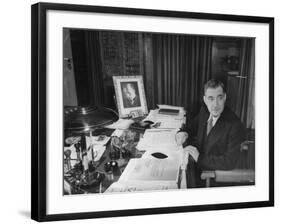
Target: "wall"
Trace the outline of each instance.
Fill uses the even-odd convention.
[[[1,74],[2,80],[0,85],[1,107],[1,168],[1,183],[0,188],[1,200],[0,204],[1,208],[0,223],[36,223],[29,219],[30,213],[30,99],[30,4],[37,1],[17,1],[4,1],[1,6],[1,39],[0,43],[1,55]],[[275,112],[275,135],[276,185],[276,208],[239,209],[233,210],[189,213],[162,215],[113,218],[91,220],[60,222],[53,223],[121,223],[125,224],[134,223],[138,224],[143,223],[224,223],[232,224],[241,223],[268,223],[270,219],[275,224],[280,220],[281,205],[280,187],[280,174],[281,166],[279,160],[281,156],[280,150],[281,145],[280,132],[280,118],[281,113],[280,100],[281,94],[280,63],[276,63],[275,90],[276,107]],[[261,1],[239,0],[232,2],[220,0],[207,1],[199,0],[194,1],[182,0],[165,1],[155,0],[94,0],[90,1],[82,0],[61,0],[61,2],[115,6],[179,10],[202,12],[271,16],[276,17],[275,26],[275,50],[276,62],[280,62],[280,42],[281,38],[280,31],[280,5],[278,8],[278,1]]]
[[[64,40],[63,45],[63,54],[64,60],[63,58],[64,65],[63,70],[64,86],[63,91],[64,89],[64,105],[67,106],[77,106],[77,99],[75,81],[74,72],[74,68],[72,52],[70,36],[69,29],[64,29],[63,32],[63,36]]]

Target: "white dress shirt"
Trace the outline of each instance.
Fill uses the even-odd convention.
[[[220,116],[215,117],[210,114],[209,119],[208,117],[207,124],[211,118],[211,116],[213,120],[212,123],[212,127],[214,127],[216,123]]]

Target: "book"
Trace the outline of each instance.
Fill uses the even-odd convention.
[[[160,108],[158,113],[162,114],[173,115],[179,115],[179,110],[177,109],[172,109],[164,108]]]
[[[151,123],[142,121],[138,121],[140,122],[136,122],[130,125],[130,129],[134,129],[142,131],[146,131],[145,130],[150,128]]]

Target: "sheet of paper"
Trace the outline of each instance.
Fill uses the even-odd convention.
[[[167,148],[173,149],[178,147],[176,141],[175,136],[177,132],[177,130],[175,129],[147,129],[144,134],[143,137],[144,138],[141,138],[137,146],[138,150],[145,151],[149,148],[158,147],[156,148],[162,147],[166,149]]]
[[[110,139],[110,137],[109,136],[105,136],[105,135],[101,137],[99,136],[94,136],[90,137],[86,136],[86,142],[88,148],[91,144],[96,145],[106,145],[107,143]]]
[[[103,154],[106,149],[106,146],[98,145],[94,145],[93,148],[93,153],[90,148],[87,152],[87,155],[88,161],[91,161],[93,158],[95,162],[99,161]]]
[[[134,123],[134,120],[130,119],[122,119],[120,118],[119,120],[114,123],[110,125],[104,127],[111,129],[128,129],[131,124]]]
[[[175,161],[170,159],[156,159],[144,158],[140,158],[138,159],[131,159],[128,164],[124,171],[120,177],[119,181],[152,181],[150,182],[157,181],[172,181],[177,182],[179,169],[179,160]]]
[[[117,129],[110,135],[112,136],[121,137],[124,132],[124,130],[118,129]]]
[[[184,122],[182,121],[184,120],[162,120],[160,123],[160,127],[159,125],[158,129],[177,129],[181,128]]]

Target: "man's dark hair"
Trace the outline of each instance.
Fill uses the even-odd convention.
[[[215,88],[221,87],[224,93],[226,93],[225,86],[220,80],[216,79],[210,79],[206,84],[205,82],[204,89],[204,94],[205,94],[208,88],[217,89]]]

